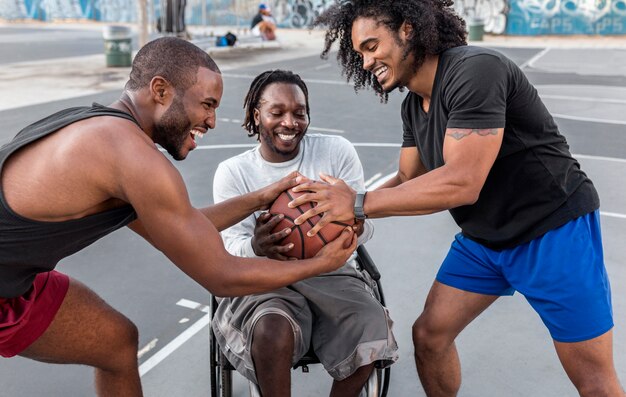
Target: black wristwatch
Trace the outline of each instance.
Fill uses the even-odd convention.
[[[354,205],[354,214],[356,219],[359,220],[363,220],[367,217],[364,211],[364,200],[367,193],[367,191],[358,191],[356,195],[356,197]]]

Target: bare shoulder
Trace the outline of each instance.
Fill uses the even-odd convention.
[[[125,149],[136,151],[151,151],[157,148],[145,132],[141,130],[139,126],[130,120],[119,117],[111,116],[101,116],[80,121],[66,127],[69,140],[75,143],[76,148],[96,153],[117,154],[123,154]]]
[[[68,128],[67,135],[64,139],[68,145],[67,149],[76,160],[105,188],[112,196],[128,202],[126,191],[132,186],[140,187],[150,182],[150,175],[160,175],[160,179],[164,182],[171,178],[179,178],[178,172],[145,132],[140,129],[138,125],[129,120],[113,116],[102,116],[81,121]]]

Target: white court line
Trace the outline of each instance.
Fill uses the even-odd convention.
[[[311,83],[315,84],[338,85],[352,85],[346,81],[329,80],[315,79],[309,79],[305,78],[303,79],[307,84]],[[223,73],[222,76],[226,77],[235,78],[250,79],[254,79],[256,76],[253,75],[239,74]]]
[[[140,376],[143,376],[151,370],[176,350],[197,333],[208,325],[211,320],[211,314],[206,314],[174,339],[142,364],[139,368]]]
[[[345,130],[334,129],[318,127],[308,127],[308,131],[309,130],[334,133],[343,134],[345,133]]]
[[[523,70],[525,67],[529,66],[533,67],[533,65],[537,60],[545,55],[552,48],[548,47],[543,50],[530,59],[525,62],[518,67]]]
[[[142,376],[147,373],[171,354],[202,329],[209,324],[211,319],[210,308],[206,305],[185,299],[180,299],[177,303],[177,305],[191,309],[201,311],[207,314],[201,318],[183,332],[142,364],[139,368],[140,376]]]
[[[197,146],[195,150],[217,150],[221,149],[242,148],[252,148],[257,146],[259,144],[255,143],[256,144],[229,144],[207,145],[203,145]],[[353,143],[353,146],[358,147],[395,147],[399,148],[401,145],[398,143]]]
[[[602,98],[585,96],[583,97],[578,96],[556,95],[547,94],[543,95],[540,92],[539,96],[543,99],[547,99],[570,100],[580,102],[582,101],[598,103],[609,103],[622,104],[626,104],[626,100],[622,99],[608,98]]]
[[[382,176],[382,173],[379,172],[374,175],[366,181],[364,183],[365,187],[367,187],[374,183],[376,180]]]
[[[193,301],[182,298],[176,304],[179,306],[185,307],[190,309],[197,310],[207,313],[210,313],[210,307]]]
[[[573,154],[571,155],[575,158],[587,159],[592,160],[604,161],[622,163],[626,163],[626,159],[608,157],[578,154]]]
[[[393,172],[379,179],[374,183],[373,183],[369,186],[366,185],[367,190],[375,190],[397,174],[397,172]]]
[[[618,218],[622,219],[626,219],[626,214],[624,214],[608,212],[601,211],[600,214],[604,216]]]
[[[329,133],[344,134],[346,130],[333,129],[329,128],[317,127],[308,126],[308,130],[325,132]],[[218,118],[218,121],[223,122],[235,123],[240,124],[243,120],[224,118]]]
[[[326,63],[315,67],[314,70],[320,70],[332,67],[330,63]]]
[[[600,123],[611,124],[626,125],[626,120],[616,120],[606,119],[594,118],[574,116],[554,113],[551,115],[556,118],[566,119],[578,121],[595,122]]]

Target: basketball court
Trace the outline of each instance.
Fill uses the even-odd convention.
[[[554,115],[572,150],[600,192],[606,264],[612,284],[615,322],[615,360],[621,381],[626,383],[626,198],[626,69],[623,60],[626,50],[611,49],[500,48],[522,66]],[[140,368],[146,397],[202,396],[209,395],[208,328],[208,293],[176,269],[164,256],[127,230],[118,231],[61,263],[59,269],[83,281],[138,325],[140,332]],[[401,133],[400,105],[404,94],[395,92],[384,105],[370,91],[357,94],[343,80],[335,60],[323,61],[317,55],[283,61],[236,68],[224,72],[225,90],[216,130],[206,135],[186,161],[176,163],[186,181],[193,204],[200,206],[211,204],[213,172],[219,162],[256,144],[241,127],[243,98],[253,77],[263,70],[280,67],[298,72],[310,86],[311,126],[308,132],[342,135],[354,143],[363,163],[367,185],[372,188],[396,171]],[[519,294],[499,300],[464,331],[457,343],[463,366],[463,384],[459,396],[528,396],[559,397],[576,395],[555,355],[547,329]],[[375,236],[366,246],[382,274],[382,281],[400,349],[400,360],[393,366],[389,396],[423,396],[412,358],[411,325],[421,311],[428,289],[457,229],[448,212],[428,216],[375,220]],[[0,361],[2,396],[93,396],[91,369],[83,367],[52,366],[18,358]],[[0,137],[4,143],[21,127],[61,108],[98,102],[106,105],[117,98],[119,90],[0,112],[4,125]],[[293,395],[300,397],[327,395],[331,380],[318,365],[308,374],[293,372]],[[234,396],[247,396],[247,387],[242,377],[235,377]]]

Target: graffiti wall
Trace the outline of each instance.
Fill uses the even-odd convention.
[[[626,35],[626,0],[455,0],[455,8],[469,23],[482,23],[486,32],[497,34],[524,35],[579,34]],[[0,20],[34,19],[45,21],[64,19],[84,19],[113,22],[132,22],[137,20],[136,1],[122,0],[0,0]],[[248,26],[258,7],[260,0],[186,0],[185,19],[187,24],[208,26],[229,25]],[[310,26],[316,17],[336,0],[266,0],[273,10],[274,16],[281,27],[302,28]],[[148,0],[149,21],[157,21],[166,0]]]
[[[508,20],[507,33],[521,35],[560,34],[592,34],[607,35],[626,34],[626,0],[510,0],[510,10],[508,14]]]
[[[484,24],[484,31],[496,34],[502,34],[506,32],[507,24],[507,17],[508,5],[505,0],[456,0],[454,6],[455,9],[459,15],[463,16],[467,23],[478,23],[478,21]]]
[[[0,3],[0,17],[8,19],[21,19],[26,17],[26,10],[23,1],[17,0],[5,0]]]
[[[0,0],[0,18],[9,20],[24,19],[31,19],[45,21],[76,19],[88,19],[101,21],[122,22],[131,22],[135,20],[137,13],[134,1],[122,0]]]
[[[205,14],[205,19],[208,25],[248,25],[258,10],[259,0],[215,0],[204,3],[200,0],[188,0],[186,18],[188,24],[201,25]],[[335,0],[275,0],[273,1],[264,1],[271,6],[273,16],[281,27],[296,28],[302,28],[310,26],[316,17]]]

